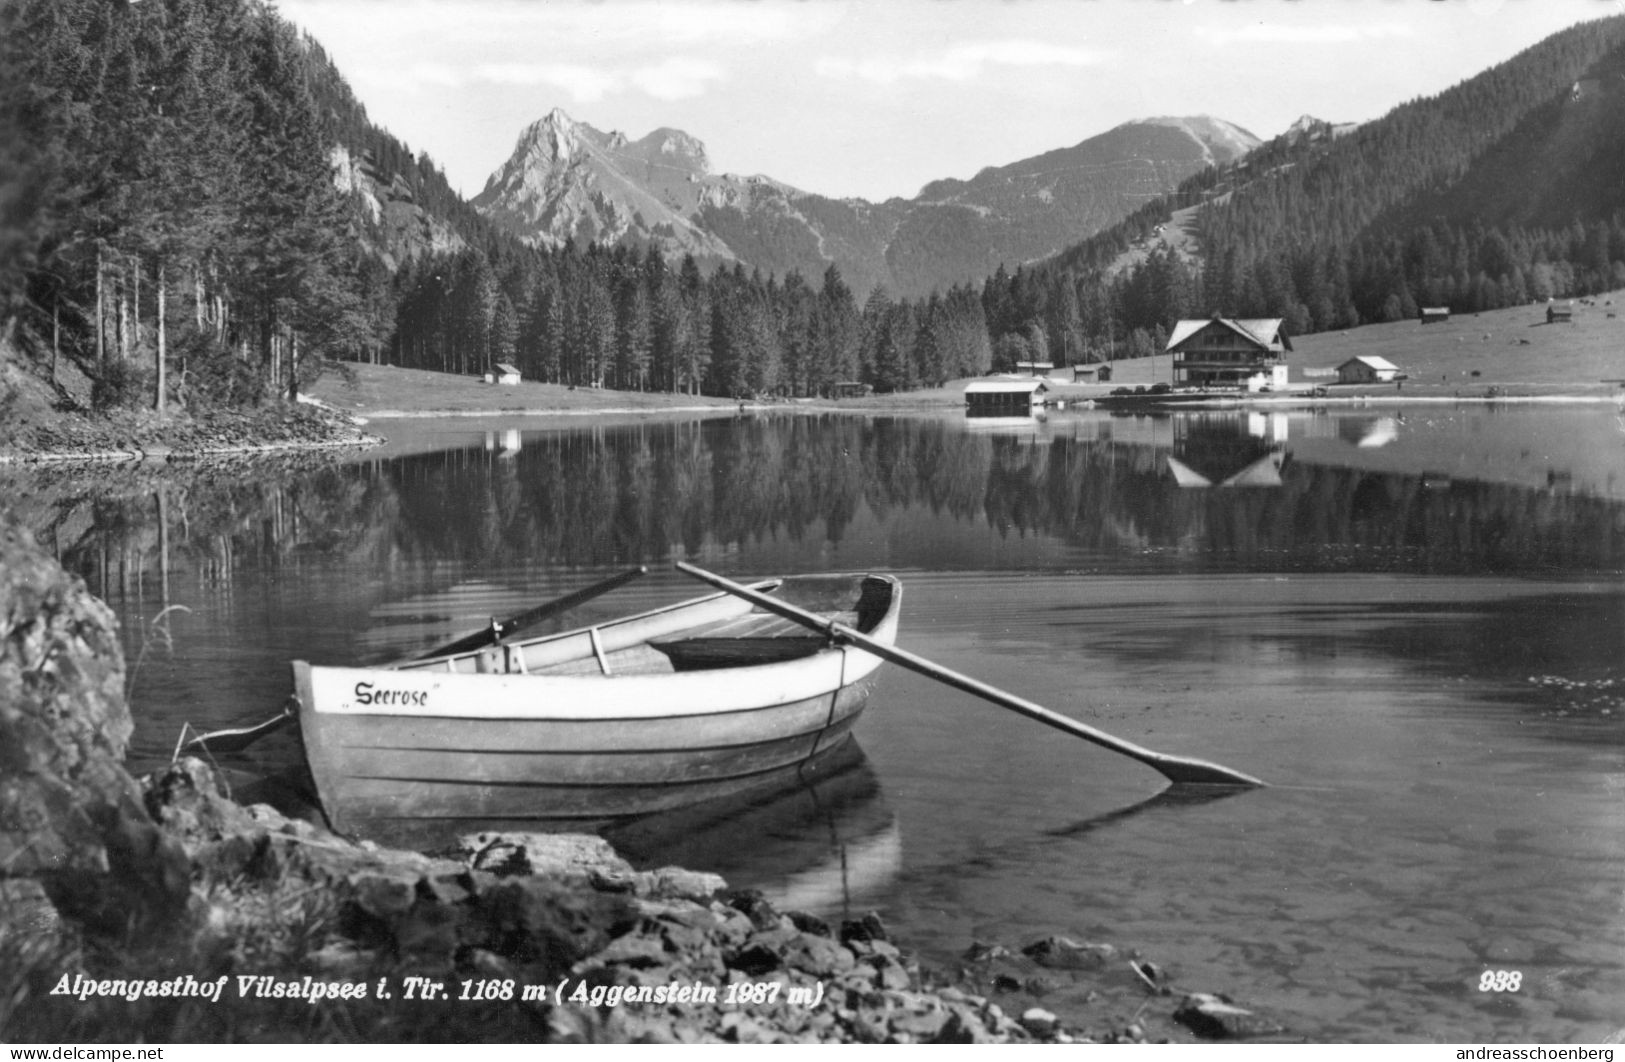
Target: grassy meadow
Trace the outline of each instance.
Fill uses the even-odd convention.
[[[738,404],[719,398],[664,393],[615,391],[524,381],[516,385],[485,384],[480,377],[387,366],[343,363],[306,389],[306,393],[335,408],[357,416],[382,418],[430,415],[521,415],[535,413],[656,412],[710,408],[735,408]]]
[[[1547,324],[1544,304],[1453,316],[1446,322],[1424,325],[1412,320],[1296,337],[1287,359],[1293,390],[1329,385],[1332,398],[1475,398],[1496,397],[1566,397],[1598,399],[1625,394],[1625,385],[1605,381],[1625,380],[1625,315],[1625,291],[1574,302],[1572,322]],[[373,365],[348,365],[321,378],[308,392],[339,410],[370,418],[429,416],[491,416],[684,412],[737,408],[730,400],[700,396],[601,390],[525,381],[516,386],[488,385],[476,377]],[[1098,396],[1120,386],[1146,386],[1170,380],[1170,358],[1163,355],[1115,363],[1109,384],[1072,384],[1069,370],[1057,369],[1051,382],[1051,398],[1072,402]],[[877,410],[960,406],[965,380],[954,380],[939,388],[845,400],[794,403],[798,405]],[[1354,356],[1385,357],[1406,376],[1401,385],[1337,386],[1335,368]]]

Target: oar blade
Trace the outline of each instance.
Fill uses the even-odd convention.
[[[1230,787],[1264,787],[1267,783],[1250,775],[1214,763],[1159,754],[1158,762],[1151,764],[1173,783],[1179,785],[1223,786]]]

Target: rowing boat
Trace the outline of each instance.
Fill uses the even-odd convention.
[[[364,831],[366,823],[406,819],[606,821],[675,808],[741,791],[817,758],[847,739],[864,706],[882,660],[775,615],[738,596],[721,592],[575,630],[368,668],[292,664],[300,734],[322,808],[334,829]],[[895,640],[902,589],[894,576],[794,576],[755,584],[754,588],[890,644]]]

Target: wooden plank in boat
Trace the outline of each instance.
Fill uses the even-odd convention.
[[[701,637],[677,639],[657,645],[669,658],[677,671],[691,671],[753,666],[791,661],[814,655],[828,645],[827,639],[817,636],[789,637],[769,635],[740,637]]]
[[[827,638],[808,632],[804,626],[769,613],[754,613],[727,619],[694,628],[681,637],[653,639],[650,644],[667,655],[678,672],[755,666],[790,661],[810,656],[829,645]],[[835,613],[833,618],[841,622],[856,623],[856,612]]]

